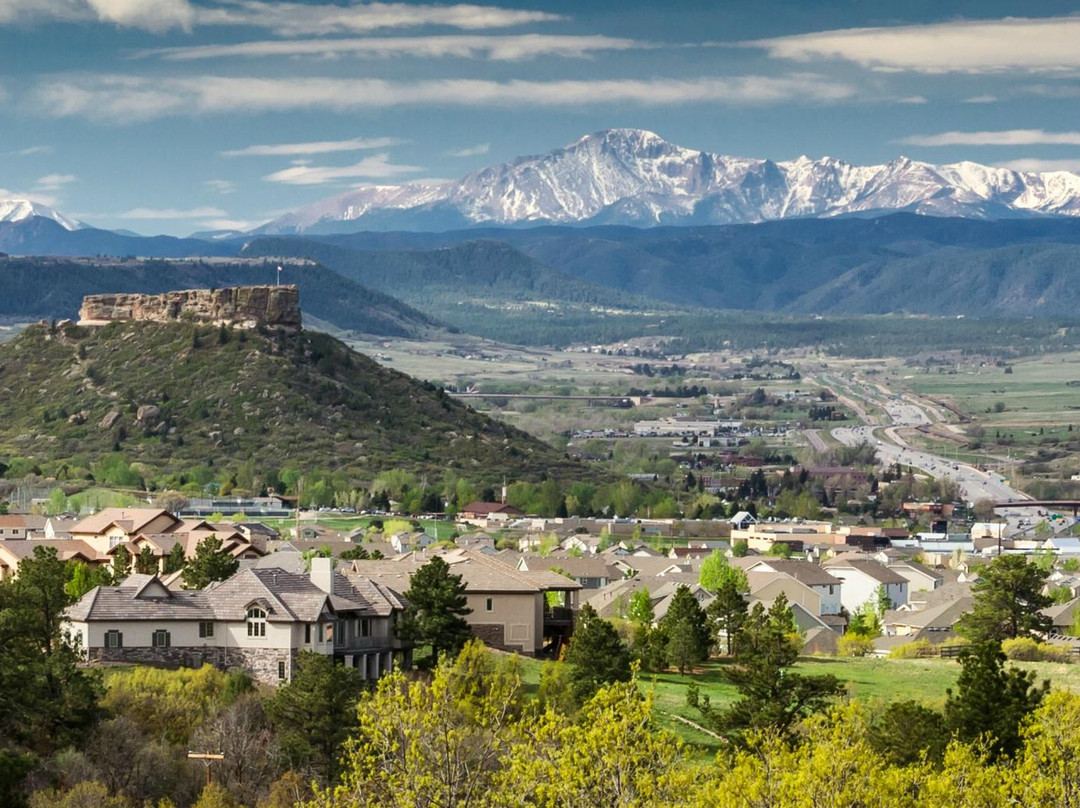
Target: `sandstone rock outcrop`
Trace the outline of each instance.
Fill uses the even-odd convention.
[[[104,325],[110,322],[127,320],[169,322],[188,320],[201,323],[222,324],[243,328],[253,328],[259,325],[295,331],[301,328],[301,318],[298,288],[294,285],[252,286],[170,291],[159,295],[137,294],[107,294],[85,296],[80,311],[79,325]]]

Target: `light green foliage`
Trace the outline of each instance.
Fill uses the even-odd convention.
[[[913,659],[932,656],[934,655],[934,645],[928,640],[922,639],[894,647],[890,652],[889,657],[892,659]]]
[[[182,668],[177,670],[140,667],[112,672],[107,679],[107,691],[101,705],[112,714],[123,715],[134,722],[150,736],[163,736],[172,743],[185,744],[191,734],[221,707],[228,676],[208,664],[196,670]]]
[[[134,808],[134,804],[124,797],[111,795],[105,785],[96,781],[86,781],[77,784],[67,791],[52,789],[35,792],[31,797],[29,803],[30,808]]]
[[[223,786],[215,782],[211,782],[205,786],[198,799],[194,804],[192,808],[242,808],[230,792]]]
[[[734,577],[734,587],[741,592],[749,591],[746,575],[742,569],[732,566],[725,555],[720,550],[714,550],[702,563],[699,573],[699,582],[708,592],[715,593],[730,579]]]
[[[1001,649],[1008,660],[1067,662],[1071,656],[1069,646],[1038,642],[1028,637],[1018,637],[1001,642]]]
[[[633,622],[637,624],[647,626],[652,624],[655,616],[651,595],[647,589],[643,588],[635,591],[630,598],[627,616]]]
[[[109,568],[102,565],[91,567],[84,562],[76,560],[69,563],[67,568],[70,577],[64,588],[67,594],[75,601],[81,598],[85,593],[98,586],[107,586],[112,584],[114,578]]]
[[[872,640],[864,636],[848,633],[838,639],[836,654],[841,657],[859,657],[866,656],[872,653],[874,648]]]

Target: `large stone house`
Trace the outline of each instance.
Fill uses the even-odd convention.
[[[304,650],[324,654],[361,671],[363,678],[375,679],[397,666],[411,666],[411,647],[395,638],[395,624],[405,604],[397,594],[376,582],[334,571],[330,559],[314,558],[308,575],[272,567],[248,568],[203,590],[172,590],[155,576],[133,574],[116,586],[94,588],[65,612],[66,627],[88,662],[197,666],[208,663],[224,669],[241,668],[261,683],[272,684],[292,679],[298,655]]]

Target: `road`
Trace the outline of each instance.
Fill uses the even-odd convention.
[[[860,397],[873,407],[884,411],[885,418],[868,418],[863,407],[853,408],[864,422],[863,426],[834,428],[830,433],[842,444],[852,446],[865,442],[875,445],[879,460],[885,465],[899,464],[912,466],[935,476],[954,480],[958,483],[962,496],[970,502],[986,499],[997,501],[1028,499],[1027,495],[1011,487],[1004,478],[992,472],[984,472],[972,466],[917,449],[906,443],[897,433],[899,428],[933,425],[934,421],[923,407],[907,398],[887,395],[888,391],[879,383],[872,386],[858,380],[844,380],[826,379],[839,387],[842,383],[846,393]],[[874,432],[882,426],[886,427],[882,431],[887,440],[880,439]],[[878,425],[882,419],[888,423]]]

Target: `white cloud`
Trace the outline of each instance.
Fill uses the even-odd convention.
[[[265,2],[261,0],[234,0],[224,7],[199,9],[198,22],[204,25],[232,25],[255,26],[271,30],[282,36],[298,36],[363,33],[384,29],[397,29],[422,26],[442,26],[466,30],[480,30],[511,27],[526,24],[564,20],[563,16],[546,12],[467,4],[445,5],[369,2],[360,2],[347,5]]]
[[[555,56],[565,58],[586,58],[596,52],[654,48],[656,44],[599,35],[589,36],[573,36],[524,34],[503,36],[463,35],[400,37],[253,41],[224,45],[200,45],[153,49],[137,52],[136,57],[157,56],[172,61],[186,61],[232,57],[311,57],[321,59],[335,56],[348,55],[365,58],[407,57],[438,58],[450,57],[499,61],[521,61],[543,56]]]
[[[11,190],[4,188],[0,188],[0,199],[10,200],[11,199],[25,199],[40,204],[51,207],[55,206],[58,200],[56,196],[46,193],[42,193],[38,191],[29,191]]]
[[[962,99],[962,103],[973,104],[988,104],[997,102],[999,99],[995,96],[991,94],[983,94]]]
[[[49,192],[58,190],[65,185],[75,182],[77,178],[73,175],[69,174],[65,174],[53,173],[37,179],[35,185],[38,190]]]
[[[133,27],[155,32],[162,32],[175,28],[190,30],[195,22],[196,10],[187,0],[86,0],[101,22],[112,23],[125,27]]]
[[[854,62],[865,67],[889,71],[912,71],[928,73],[964,72],[973,73],[1012,71],[1048,72],[1080,69],[1080,17],[1058,17],[1038,19],[1017,18],[983,21],[959,21],[922,25],[845,29],[759,40],[742,44],[765,49],[771,57],[804,62],[819,59],[837,59]]]
[[[1041,129],[1015,129],[995,131],[949,131],[936,134],[910,135],[895,142],[908,145],[936,147],[941,146],[1009,146],[1032,145],[1080,145],[1080,131],[1048,132]]]
[[[490,143],[482,143],[476,145],[458,150],[445,152],[446,156],[461,158],[465,158],[489,154],[490,148]]]
[[[385,148],[401,144],[399,139],[387,137],[365,139],[360,138],[338,141],[325,141],[279,144],[252,145],[241,149],[224,151],[219,154],[226,157],[251,156],[286,156],[322,154]]]
[[[1055,159],[1021,158],[1008,161],[995,163],[1001,167],[1023,172],[1039,173],[1061,171],[1080,173],[1080,159]]]
[[[211,179],[205,181],[204,185],[213,190],[223,195],[232,194],[236,189],[236,185],[233,181],[222,179]]]
[[[149,78],[109,74],[87,74],[42,80],[33,93],[32,110],[55,117],[79,116],[114,123],[149,120],[171,115],[260,113],[329,110],[340,112],[416,105],[475,107],[574,107],[617,104],[664,106],[710,103],[720,104],[823,103],[842,101],[855,95],[853,86],[811,74],[796,74],[783,77],[746,76],[729,78],[580,80],[550,81],[463,79],[429,80],[412,82],[365,79],[306,78],[273,79],[217,76],[210,75],[184,78]]]
[[[382,179],[418,172],[422,169],[416,166],[391,164],[388,153],[382,153],[365,158],[349,166],[317,166],[306,160],[295,161],[291,167],[263,176],[264,180],[280,183],[296,185],[318,185],[343,180],[350,180],[359,178]]]
[[[904,97],[897,99],[897,103],[911,105],[920,105],[928,103],[926,98],[921,95],[913,95],[911,96]]]
[[[2,153],[5,156],[16,156],[20,157],[31,156],[39,154],[47,154],[52,152],[52,146],[38,145]]]
[[[84,0],[0,0],[0,24],[31,23],[42,20],[75,21],[85,20],[91,17],[90,11]]]
[[[205,206],[188,209],[167,209],[137,208],[118,214],[116,218],[125,219],[150,220],[184,220],[228,217],[228,212],[216,207]]]
[[[227,230],[246,231],[252,229],[267,220],[248,220],[228,218],[218,218],[199,221],[199,226],[207,230]]]

